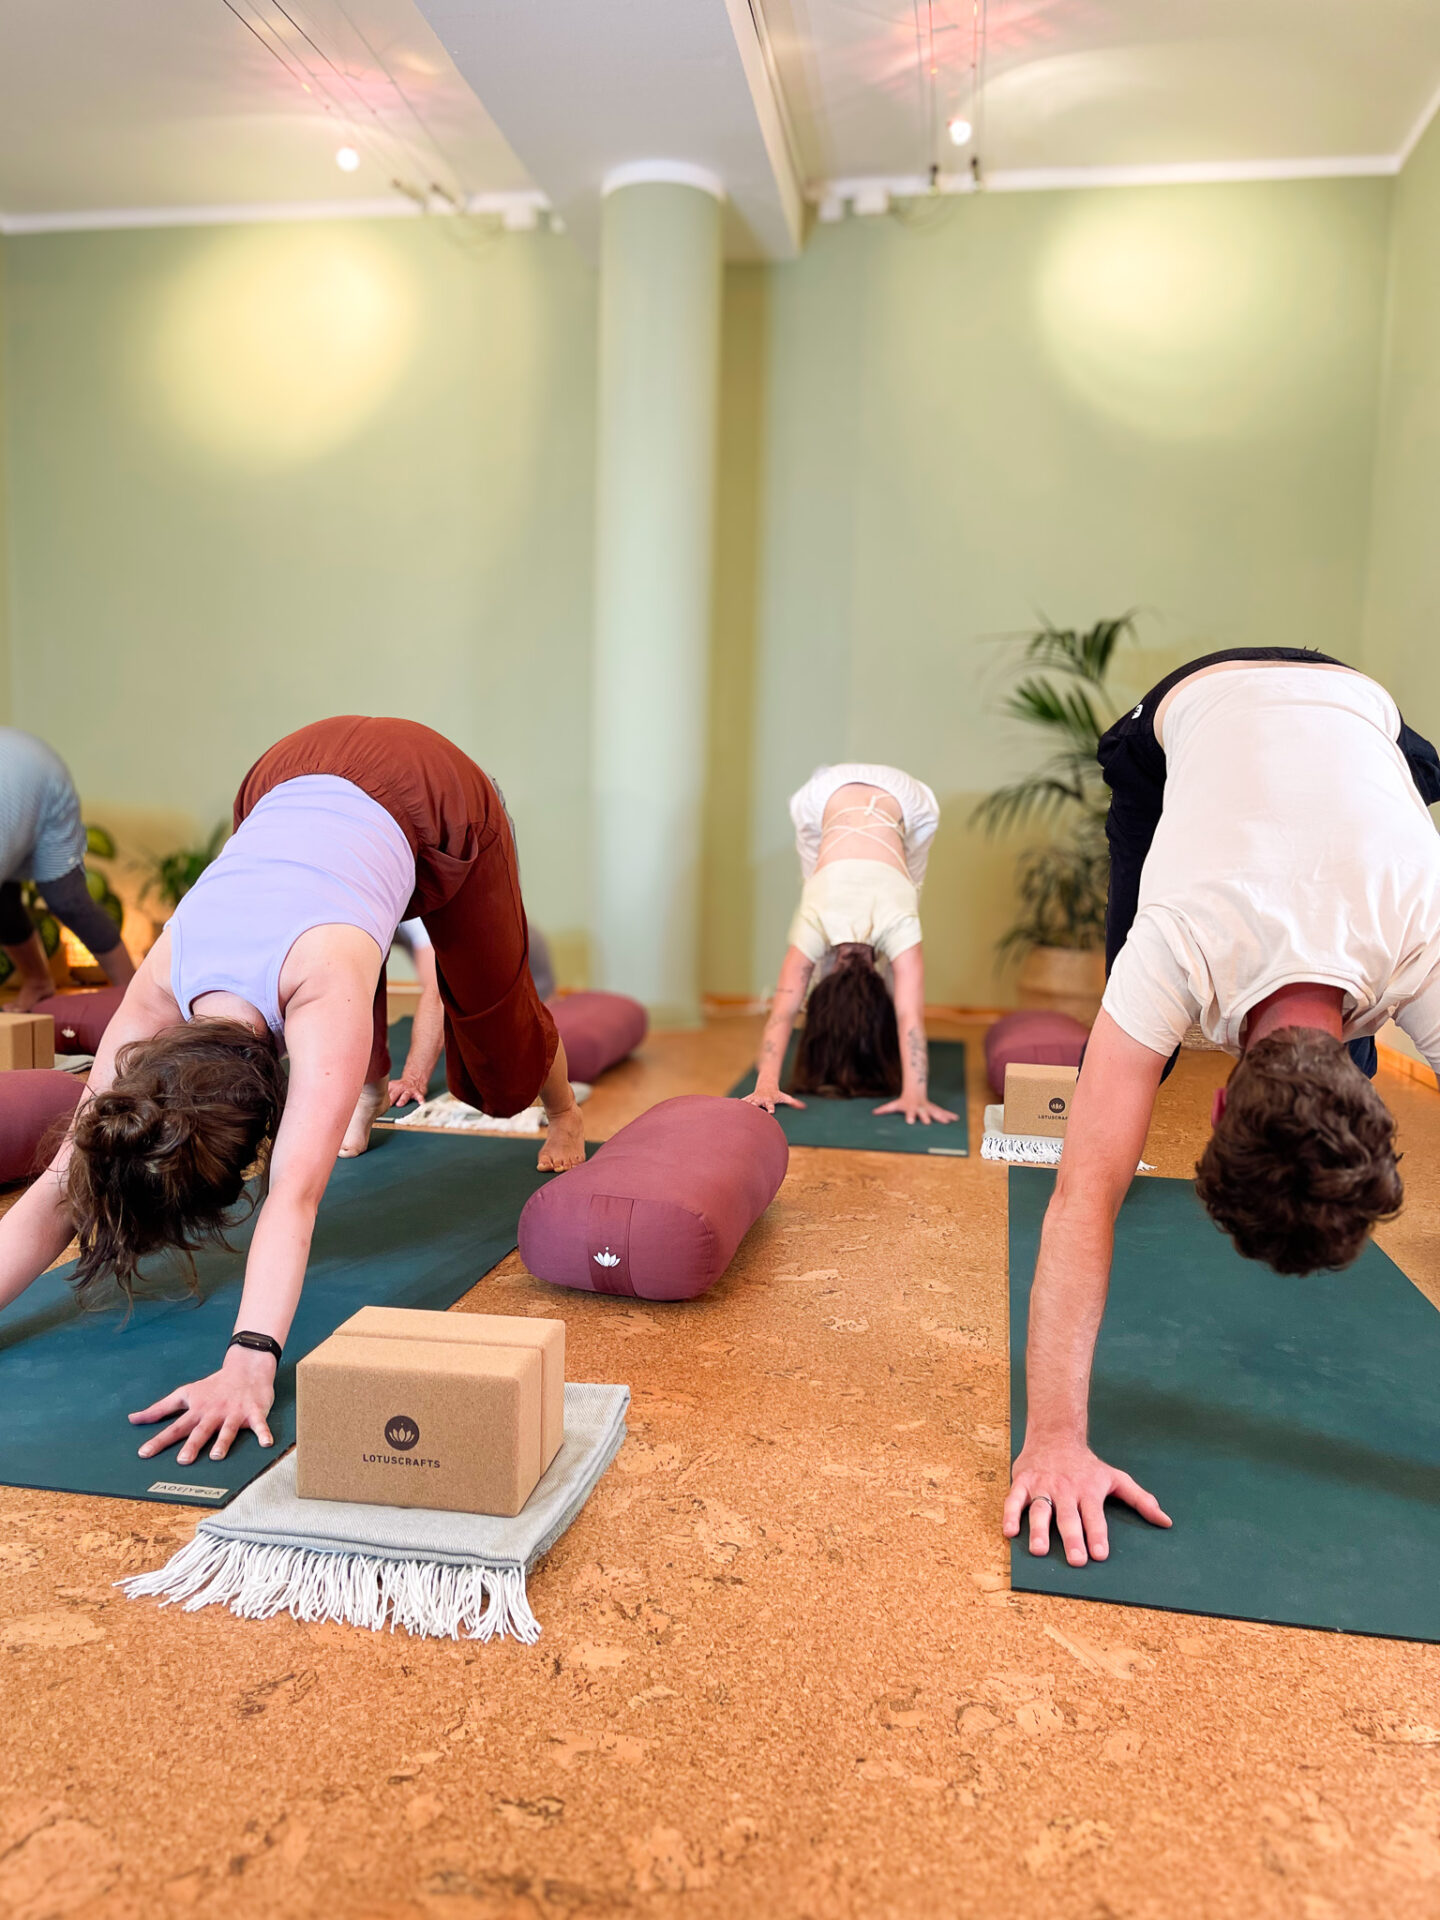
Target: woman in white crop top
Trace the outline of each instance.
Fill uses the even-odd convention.
[[[449,1087],[461,1098],[503,1116],[542,1098],[550,1126],[538,1164],[558,1171],[584,1160],[583,1127],[570,1089],[564,1048],[531,980],[513,837],[494,783],[449,740],[414,722],[346,716],[307,727],[277,744],[250,770],[235,802],[236,834],[179,908],[134,979],[104,1037],[69,1135],[49,1168],[0,1222],[0,1308],[21,1293],[78,1237],[77,1290],[116,1281],[127,1293],[145,1256],[168,1248],[188,1252],[222,1233],[257,1161],[266,1167],[266,1189],[248,1252],[235,1334],[216,1371],[130,1416],[135,1424],[169,1423],[139,1449],[144,1457],[180,1442],[179,1464],[192,1464],[207,1443],[218,1461],[247,1427],[266,1445],[280,1355],[301,1293],[318,1206],[340,1152],[362,1150],[388,1082],[384,960],[400,918],[417,912],[436,948]]]
[[[850,763],[820,768],[790,800],[803,884],[762,1045],[755,1089],[746,1099],[765,1110],[806,1104],[780,1084],[792,1031],[818,967],[821,977],[811,993],[790,1085],[800,1092],[892,1096],[876,1113],[903,1113],[909,1123],[950,1123],[958,1117],[927,1098],[928,1059],[924,1023],[924,977],[919,892],[940,813],[932,790],[899,769],[874,764]],[[894,996],[880,969],[888,962]]]

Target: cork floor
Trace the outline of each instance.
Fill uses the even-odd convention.
[[[470,1293],[466,1310],[564,1313],[572,1377],[631,1383],[631,1438],[585,1512],[531,1581],[541,1642],[482,1648],[127,1603],[110,1583],[165,1558],[197,1524],[194,1510],[0,1489],[0,1913],[19,1919],[327,1914],[360,1920],[588,1920],[594,1917],[1050,1915],[1060,1920],[1430,1917],[1440,1911],[1440,1648],[1011,1595],[998,1525],[1007,1459],[1004,1170],[970,1161],[796,1151],[785,1188],[712,1297],[672,1308],[556,1294],[527,1278],[514,1255]],[[593,1096],[591,1130],[603,1134],[671,1092],[724,1089],[748,1062],[758,1023],[737,1016],[694,1035],[659,1036]],[[1384,1244],[1414,1275],[1435,1271],[1440,1228],[1440,1096],[1387,1077],[1404,1136],[1411,1204]],[[1189,1054],[1163,1094],[1147,1157],[1172,1174],[1193,1162],[1220,1059]],[[983,1096],[972,1046],[971,1131],[977,1146]]]

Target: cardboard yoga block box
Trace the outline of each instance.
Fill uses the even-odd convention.
[[[1006,1067],[1004,1083],[1004,1130],[1006,1134],[1057,1137],[1064,1135],[1078,1075],[1076,1068],[1012,1063]]]
[[[564,1439],[564,1322],[536,1317],[466,1315],[406,1309],[364,1308],[301,1362],[297,1370],[297,1491],[301,1497],[506,1515],[519,1513]]]
[[[31,1013],[16,1014],[0,1012],[0,1071],[20,1069],[53,1069],[55,1060],[54,1021],[50,1016]]]

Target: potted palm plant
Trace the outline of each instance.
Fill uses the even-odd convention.
[[[1116,716],[1107,681],[1117,647],[1133,630],[1133,612],[1080,631],[1047,626],[1025,638],[1019,663],[1024,673],[1003,702],[1002,712],[1041,730],[1049,751],[1032,773],[991,793],[977,808],[971,819],[996,834],[1047,820],[1056,828],[1051,840],[1023,851],[1016,864],[1020,916],[999,943],[1003,954],[1022,956],[1016,988],[1020,1004],[1053,1007],[1093,1021],[1104,987],[1104,928],[1109,866],[1105,827],[1109,796],[1095,755],[1100,737]]]

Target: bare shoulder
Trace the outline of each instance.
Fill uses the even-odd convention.
[[[372,937],[362,929],[347,924],[335,923],[311,928],[297,938],[285,958],[278,979],[279,1006],[287,1024],[294,1013],[323,1002],[338,1002],[358,998],[364,1002],[366,1020],[385,957]]]

